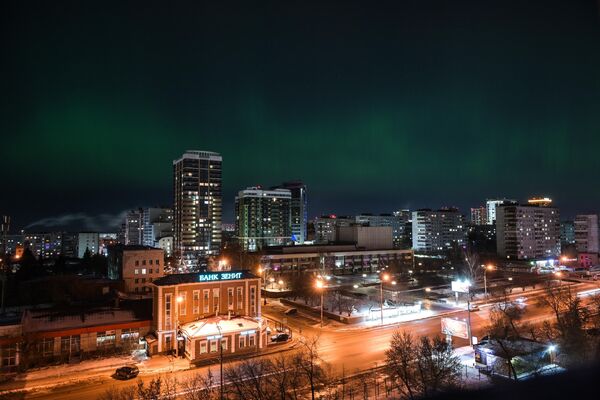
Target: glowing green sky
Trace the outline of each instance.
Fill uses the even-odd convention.
[[[594,1],[496,1],[484,2],[411,1],[382,4],[379,8],[350,2],[248,8],[228,3],[217,6],[166,6],[158,1],[130,5],[80,2],[53,4],[14,2],[2,16],[4,47],[0,161],[10,195],[2,197],[0,211],[12,214],[20,226],[45,216],[81,212],[92,215],[171,201],[171,161],[187,149],[211,150],[223,153],[226,219],[231,219],[234,192],[246,186],[302,178],[309,186],[312,217],[322,213],[385,212],[404,207],[475,206],[491,195],[523,198],[535,193],[552,195],[567,214],[598,209],[600,190],[598,184],[600,137],[600,28],[597,5]]]

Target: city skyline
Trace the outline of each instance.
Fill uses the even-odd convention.
[[[401,208],[457,206],[465,213],[489,197],[525,198],[541,194],[553,197],[565,216],[598,211],[600,190],[592,184],[600,167],[597,155],[600,94],[600,57],[596,49],[600,34],[596,2],[493,2],[484,6],[458,2],[449,8],[441,1],[389,3],[373,9],[349,2],[342,6],[327,3],[303,8],[280,4],[267,9],[239,8],[233,13],[223,5],[199,5],[182,13],[176,9],[160,12],[159,3],[149,2],[143,12],[128,4],[119,9],[125,19],[115,17],[110,6],[92,10],[74,2],[60,10],[42,1],[34,12],[21,3],[12,4],[4,15],[8,43],[2,71],[12,78],[6,82],[6,103],[2,110],[0,160],[7,195],[2,198],[2,211],[13,216],[13,226],[22,227],[44,218],[79,213],[84,216],[115,215],[130,208],[172,203],[170,163],[188,149],[206,149],[223,154],[224,221],[232,222],[235,192],[260,183],[268,186],[299,178],[311,192],[309,217],[330,213],[389,212]]]

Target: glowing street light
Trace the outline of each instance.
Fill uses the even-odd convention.
[[[556,345],[552,344],[548,346],[548,349],[547,349],[550,356],[550,362],[553,363],[554,361],[554,355],[556,351],[557,347]]]
[[[431,292],[431,288],[428,287],[426,288],[425,289],[426,292]]]
[[[559,279],[559,286],[562,286],[562,275],[563,275],[561,271],[556,271],[555,273],[554,271],[554,275]]]
[[[385,281],[387,282],[390,278],[389,274],[385,273],[381,275],[380,282],[380,311],[381,321],[381,325],[383,325],[383,282]]]
[[[488,270],[493,270],[496,268],[492,265],[486,265],[488,266],[484,266],[484,295],[487,299],[487,278],[486,274]]]
[[[321,318],[320,323],[321,329],[323,326],[323,311],[324,301],[323,303],[324,297],[324,283],[322,280],[318,279],[315,283],[316,288],[321,291],[321,297],[320,306],[321,304],[320,316]]]

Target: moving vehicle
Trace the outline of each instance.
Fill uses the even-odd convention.
[[[285,333],[279,333],[277,334],[272,336],[271,339],[272,342],[284,342],[288,340],[289,338],[289,334]]]
[[[526,306],[527,297],[522,296],[520,297],[516,297],[514,301],[517,307],[522,308]]]
[[[469,311],[475,312],[473,311],[479,311],[480,309],[478,305],[474,304],[470,304],[469,307]]]
[[[139,372],[139,370],[137,366],[133,365],[128,365],[119,368],[116,370],[115,375],[116,378],[126,380],[134,378],[138,376]]]

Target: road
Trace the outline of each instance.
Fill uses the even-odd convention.
[[[409,332],[415,337],[441,335],[440,316],[436,316],[389,326],[360,329],[346,327],[334,322],[327,323],[323,329],[315,318],[300,313],[294,317],[287,317],[288,324],[296,336],[302,328],[302,335],[307,336],[319,335],[319,352],[323,360],[331,365],[335,373],[341,373],[343,369],[347,374],[381,365],[385,359],[385,351],[389,345],[392,334],[399,329]],[[76,384],[57,387],[49,391],[36,391],[28,393],[26,398],[39,399],[55,399],[76,400],[97,398],[109,387],[121,388],[135,384],[131,381],[121,382],[106,376],[83,381]],[[542,295],[539,293],[526,295],[528,299],[522,323],[538,324],[552,316],[550,310],[537,305],[536,298]],[[482,306],[480,311],[470,313],[473,336],[482,337],[489,322],[490,306]],[[264,308],[264,314],[273,319],[280,320],[286,316],[282,313],[286,308],[273,305]],[[171,374],[181,381],[186,379],[194,374],[206,372],[208,366],[191,370],[175,372]],[[448,311],[449,316],[467,319],[467,312],[462,310]],[[590,284],[575,284],[574,288],[579,291],[598,287]],[[467,340],[455,338],[455,347],[468,345]],[[159,374],[148,374],[140,377],[143,381],[148,382]],[[212,371],[218,373],[218,367],[213,366]]]

